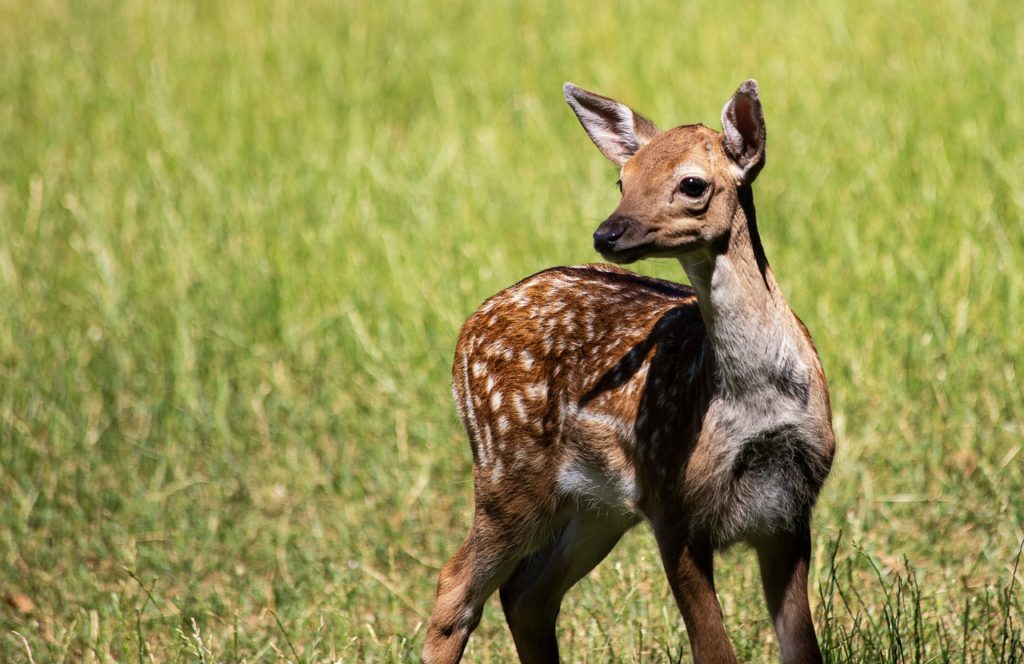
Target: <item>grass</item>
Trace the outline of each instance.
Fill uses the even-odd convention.
[[[616,203],[615,174],[589,143],[559,95],[566,79],[630,102],[665,126],[698,120],[717,127],[720,107],[743,78],[759,79],[769,128],[768,164],[755,187],[762,237],[787,297],[814,334],[831,380],[839,456],[816,513],[813,579],[818,631],[830,661],[991,662],[1024,660],[1020,549],[1024,536],[1024,183],[1024,8],[1009,2],[800,2],[787,9],[738,3],[627,3],[605,7],[538,2],[191,2],[0,0],[0,596],[0,658],[15,661],[408,661],[418,652],[438,570],[467,530],[471,508],[470,453],[450,403],[448,369],[459,324],[487,295],[545,266],[595,260],[588,235]],[[567,599],[559,627],[563,653],[574,662],[688,660],[688,648],[649,534],[639,528]],[[731,635],[742,660],[777,658],[751,555],[739,547],[719,560],[719,589]],[[513,646],[494,603],[468,646],[471,661],[506,662]],[[678,266],[650,261],[640,271],[682,280]]]

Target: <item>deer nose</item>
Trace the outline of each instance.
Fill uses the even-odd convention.
[[[601,253],[605,253],[612,250],[616,241],[623,235],[627,228],[627,220],[617,215],[613,215],[600,224],[593,235],[594,249]]]

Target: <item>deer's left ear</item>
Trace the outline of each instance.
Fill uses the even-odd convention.
[[[567,82],[562,88],[565,99],[577,116],[581,124],[600,151],[619,168],[646,143],[652,139],[660,132],[653,123],[634,111],[628,106],[613,99],[586,90]]]
[[[724,133],[724,149],[739,168],[741,181],[746,184],[751,183],[765,164],[765,145],[766,133],[762,107],[759,99],[757,82],[751,79],[744,82],[729,101],[725,105],[722,112],[722,122]]]

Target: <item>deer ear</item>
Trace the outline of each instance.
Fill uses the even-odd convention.
[[[729,101],[725,105],[722,112],[722,122],[724,133],[724,149],[739,168],[741,182],[748,184],[754,180],[765,163],[765,145],[766,133],[762,107],[759,99],[757,82],[751,79],[744,82]]]
[[[617,101],[588,91],[567,82],[563,87],[564,97],[577,116],[581,124],[599,150],[613,163],[621,168],[630,157],[660,132],[654,124],[625,105]]]

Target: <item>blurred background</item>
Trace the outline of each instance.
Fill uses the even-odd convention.
[[[449,367],[459,326],[486,296],[546,266],[595,261],[589,234],[617,203],[616,172],[595,150],[560,95],[563,80],[624,100],[665,128],[698,121],[718,129],[721,106],[744,78],[758,79],[768,126],[768,162],[755,187],[761,235],[783,291],[814,335],[831,382],[839,454],[816,513],[812,600],[827,659],[840,661],[1021,661],[1024,570],[1016,567],[1024,534],[1024,332],[1024,4],[986,1],[739,3],[384,2],[0,0],[0,652],[13,661],[408,661],[419,651],[439,568],[465,536],[472,508],[470,450],[450,402]],[[579,662],[689,661],[688,646],[649,533],[641,526],[568,596],[559,626],[563,656]],[[720,557],[718,585],[731,637],[745,662],[778,659],[752,554],[739,547]],[[470,661],[506,662],[514,651],[495,599],[469,646]],[[677,263],[652,261],[634,267],[645,273],[684,281]]]

